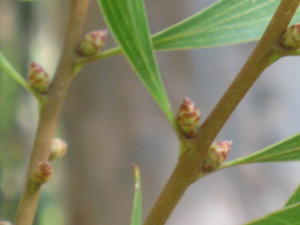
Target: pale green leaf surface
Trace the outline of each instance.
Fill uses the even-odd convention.
[[[15,80],[15,81],[23,87],[30,92],[31,92],[31,90],[27,83],[23,78],[11,65],[1,52],[0,53],[0,69],[2,73],[3,74],[8,76]]]
[[[249,223],[245,224],[246,225],[300,225],[300,204],[294,204],[294,205],[287,207],[275,212],[268,215],[264,217]]]
[[[298,203],[300,203],[300,184],[297,188],[286,203],[285,206],[285,207]]]
[[[227,167],[236,165],[241,164],[253,163],[262,162],[268,162],[289,161],[293,161],[300,160],[300,134],[297,135],[292,137],[291,137],[279,142],[265,148],[250,155],[243,157],[224,163],[225,164],[221,167]]]
[[[153,40],[155,48],[159,50],[168,50],[185,49],[200,48],[247,42],[259,39],[280,1],[281,0],[221,0],[196,14],[154,35]],[[299,21],[300,17],[299,12],[295,17],[293,21]]]
[[[142,201],[141,184],[141,180],[140,171],[138,167],[134,165],[135,186],[134,187],[135,191],[134,192],[134,196],[132,212],[131,221],[131,225],[141,225],[142,223]]]
[[[101,9],[106,21],[114,35],[115,38],[123,50],[125,56],[132,66],[136,73],[150,93],[166,115],[169,120],[174,123],[173,116],[168,98],[162,82],[154,53],[150,34],[143,0],[98,0]]]

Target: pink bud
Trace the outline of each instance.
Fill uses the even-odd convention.
[[[85,57],[92,56],[94,55],[104,47],[106,43],[108,34],[108,31],[104,29],[105,30],[101,30],[93,31],[85,35],[78,48],[78,52],[80,55]]]
[[[232,145],[232,141],[217,141],[219,142],[214,142],[209,149],[208,152],[207,156],[204,163],[203,170],[206,171],[212,171],[218,168],[223,162],[227,157],[231,149]]]
[[[38,64],[34,62],[33,61],[30,65],[29,69],[28,82],[31,87],[36,91],[40,93],[45,93],[47,90],[50,82],[49,77],[49,76],[45,70]]]
[[[38,163],[31,176],[31,179],[36,182],[40,184],[46,183],[50,178],[52,174],[53,170],[52,165],[47,161],[42,161]]]
[[[10,222],[6,221],[0,221],[0,225],[12,225]]]
[[[283,47],[290,49],[296,49],[300,48],[300,24],[296,24],[288,27],[282,37],[281,43]]]
[[[199,110],[192,101],[187,98],[184,98],[184,99],[178,110],[177,121],[180,128],[182,130],[186,137],[191,138],[193,138],[196,134],[198,126],[199,128],[200,112]]]

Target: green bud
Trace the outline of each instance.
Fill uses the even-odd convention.
[[[187,138],[193,138],[196,134],[197,130],[199,126],[200,115],[200,111],[199,110],[192,101],[187,98],[184,98],[184,99],[178,110],[177,121],[180,128],[184,134]]]
[[[81,56],[86,57],[92,56],[94,55],[98,52],[105,46],[107,39],[108,31],[106,30],[96,30],[98,31],[93,31],[85,35],[78,48],[78,52]]]
[[[282,37],[281,43],[283,47],[290,49],[296,49],[300,48],[300,24],[296,24],[288,27]]]
[[[220,141],[218,142],[214,142],[209,149],[208,152],[207,156],[204,163],[203,170],[203,171],[207,172],[212,171],[218,168],[223,162],[227,157],[227,156],[231,149],[232,145],[232,141]]]
[[[36,91],[42,94],[46,92],[48,88],[50,81],[49,76],[45,70],[38,64],[34,62],[33,61],[30,65],[28,78],[28,82],[31,87]]]
[[[36,167],[33,171],[31,177],[32,181],[33,181],[39,184],[43,184],[47,182],[50,178],[52,174],[53,170],[52,166],[49,162],[44,160],[44,161],[39,162]]]

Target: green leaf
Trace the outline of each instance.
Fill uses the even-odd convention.
[[[291,196],[285,205],[285,207],[298,203],[300,203],[300,184]]]
[[[141,179],[140,172],[139,168],[135,165],[134,166],[135,185],[134,188],[135,190],[134,195],[133,208],[132,210],[131,225],[141,225],[142,223],[142,203],[141,184]]]
[[[168,98],[161,79],[160,74],[155,57],[151,39],[143,0],[98,0],[101,9],[106,21],[123,51],[125,56],[142,82],[166,115],[169,120],[174,124],[173,116]]]
[[[296,204],[289,207],[287,207],[275,212],[264,217],[249,223],[245,224],[246,225],[300,225],[300,204]]]
[[[263,149],[250,155],[230,161],[221,166],[224,167],[222,168],[241,164],[253,163],[262,162],[268,162],[289,161],[293,161],[300,160],[300,134],[297,135],[289,138],[270,146]]]
[[[19,84],[23,87],[30,92],[31,92],[31,90],[27,83],[19,73],[14,69],[1,52],[0,53],[0,69],[2,73],[3,74],[7,75],[13,79]]]
[[[156,49],[161,50],[189,49],[196,48],[200,48],[247,42],[259,39],[280,1],[281,0],[221,0],[196,14],[154,35],[153,41]],[[293,19],[295,21],[300,19],[299,14]]]

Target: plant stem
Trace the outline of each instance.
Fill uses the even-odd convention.
[[[222,128],[234,110],[260,75],[269,65],[275,61],[276,53],[281,36],[289,24],[300,3],[300,0],[282,0],[264,34],[249,58],[242,68],[239,73],[203,124],[199,129],[198,136],[193,140],[189,141],[188,147],[180,157],[177,165],[145,222],[144,225],[161,225],[165,224],[176,205],[188,187],[195,181],[205,175],[202,169],[203,163],[209,147],[216,136]]]
[[[24,193],[21,199],[16,216],[16,225],[32,225],[38,203],[40,193],[41,185],[37,185],[31,178],[31,175],[38,163],[49,158],[49,148],[50,142],[56,130],[59,115],[68,89],[74,75],[74,67],[77,59],[76,48],[80,40],[87,10],[89,4],[89,0],[70,0],[70,8],[68,24],[66,30],[65,39],[61,56],[55,76],[46,95],[46,102],[41,110],[35,139],[28,168]]]

